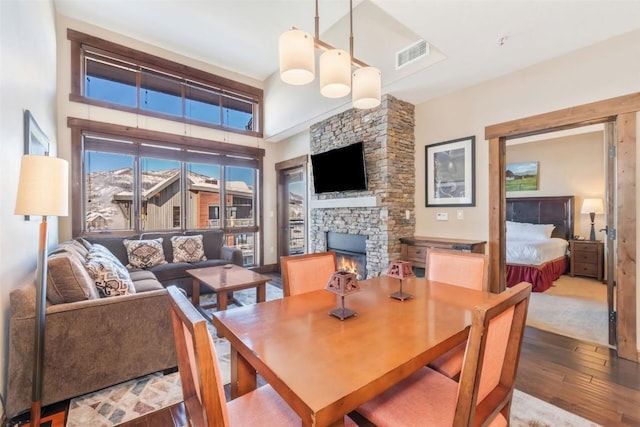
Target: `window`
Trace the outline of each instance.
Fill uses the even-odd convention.
[[[66,33],[72,45],[72,92],[69,98],[73,101],[93,104],[126,111],[226,130],[238,133],[262,136],[262,114],[263,90],[166,60],[69,29]]]
[[[78,119],[70,119],[70,126],[81,131],[73,131],[72,149],[81,152],[82,165],[72,167],[73,181],[81,183],[81,192],[72,196],[73,209],[83,214],[73,216],[73,236],[84,235],[93,233],[136,234],[147,232],[217,228],[224,230],[226,240],[242,250],[245,265],[250,266],[257,262],[260,251],[258,247],[260,229],[257,216],[258,184],[264,150],[241,146],[229,153],[230,145],[210,141],[210,149],[202,148],[200,139],[189,145],[190,138],[139,129],[134,130],[136,136],[127,135],[131,128],[102,124],[112,129],[108,134],[79,129],[74,125],[77,120],[86,127],[91,127],[90,122]]]

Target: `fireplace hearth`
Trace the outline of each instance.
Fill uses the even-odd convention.
[[[327,250],[332,250],[336,252],[338,270],[342,270],[352,272],[356,274],[358,280],[365,279],[367,274],[366,265],[367,260],[366,251],[366,247],[367,235],[361,235],[333,232],[328,232],[326,238],[327,246]]]

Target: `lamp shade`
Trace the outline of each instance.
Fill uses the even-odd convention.
[[[325,289],[339,295],[343,296],[359,291],[359,285],[355,274],[350,272],[344,271],[335,271],[332,275]]]
[[[353,72],[352,85],[352,102],[354,107],[360,109],[368,109],[377,107],[381,102],[381,75],[379,70],[374,67],[365,67],[357,69]]]
[[[39,155],[24,155],[22,159],[18,187],[15,214],[22,215],[63,216],[68,216],[68,161],[54,157]]]
[[[339,49],[334,49],[324,52],[320,57],[320,91],[323,96],[330,98],[339,98],[347,95],[351,90],[351,60],[350,56],[346,51]]]
[[[600,198],[587,198],[583,200],[581,210],[581,214],[588,214],[592,213],[599,214],[604,214],[603,200]]]
[[[305,32],[294,28],[287,31],[280,36],[279,41],[279,54],[280,76],[282,80],[286,83],[294,85],[303,85],[309,83],[314,80],[315,74],[315,58],[314,41],[312,36]]]
[[[387,276],[389,277],[402,279],[407,278],[415,277],[414,273],[409,262],[405,261],[394,261],[390,263],[387,272]]]

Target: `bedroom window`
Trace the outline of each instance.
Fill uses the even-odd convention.
[[[70,100],[145,115],[262,137],[262,114],[263,90],[151,55],[68,29],[67,35],[72,45],[72,85]]]

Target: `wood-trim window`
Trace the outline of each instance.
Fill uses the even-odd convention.
[[[71,43],[71,101],[106,107],[123,111],[208,127],[241,134],[262,137],[263,121],[263,90],[123,46],[92,36],[68,28],[67,36]]]

